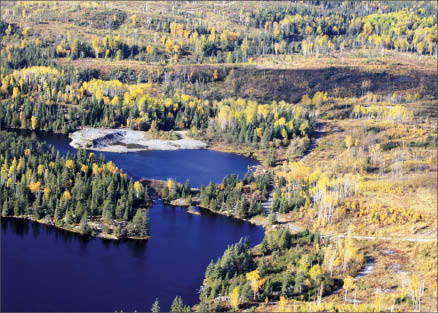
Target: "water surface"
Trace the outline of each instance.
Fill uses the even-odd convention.
[[[125,172],[135,179],[144,178],[149,178],[165,180],[169,178],[173,178],[182,183],[189,179],[192,187],[198,187],[202,184],[206,185],[211,181],[218,183],[222,181],[223,177],[227,174],[233,173],[238,174],[242,179],[248,170],[248,166],[258,165],[257,159],[250,158],[236,154],[202,149],[200,150],[149,151],[124,153],[102,152],[94,151],[97,155],[104,154],[107,161],[112,161]],[[72,154],[77,150],[69,145],[70,140],[66,135],[43,132],[36,132],[24,130],[18,130],[17,133],[28,136],[35,136],[39,139],[45,141],[49,144],[54,145],[64,156],[69,150]]]
[[[198,291],[209,261],[220,257],[228,245],[236,242],[243,236],[249,236],[251,245],[260,243],[264,235],[263,228],[233,219],[205,212],[200,216],[188,214],[183,207],[172,208],[165,206],[158,199],[149,212],[152,239],[145,241],[114,241],[97,238],[87,238],[51,227],[23,220],[3,218],[1,222],[1,277],[1,311],[8,311],[149,311],[155,297],[159,297],[162,311],[168,311],[172,300],[177,295],[182,296],[184,303],[192,305],[198,302]],[[182,150],[178,151],[155,151],[124,154],[104,153],[106,157],[131,176],[161,179],[171,177],[183,182],[189,177],[193,187],[212,181],[220,182],[225,174],[232,173],[245,174],[248,165],[255,165],[256,161],[242,156],[206,150]],[[38,133],[38,137],[54,145],[63,153],[76,151],[68,145],[69,139],[61,135]]]

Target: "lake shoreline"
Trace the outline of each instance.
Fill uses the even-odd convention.
[[[153,240],[143,240],[151,238],[108,238],[99,233],[100,229],[92,236],[81,234],[77,223],[61,226],[44,217],[44,211],[34,217],[33,211],[24,210],[15,216],[13,211],[8,208],[8,217],[2,218],[3,231],[14,244],[7,244],[7,254],[12,258],[20,258],[24,251],[35,251],[37,258],[21,258],[26,265],[10,263],[8,273],[10,273],[9,281],[16,281],[32,279],[43,285],[50,280],[56,281],[59,275],[51,275],[52,263],[60,264],[60,271],[66,271],[63,275],[74,287],[74,296],[81,298],[84,291],[83,282],[89,280],[96,282],[104,280],[104,286],[100,289],[103,299],[107,294],[105,288],[115,288],[120,285],[126,293],[122,296],[129,300],[129,306],[120,303],[120,299],[111,298],[104,311],[111,311],[111,305],[117,304],[117,308],[131,311],[143,307],[138,303],[153,302],[156,296],[160,296],[160,303],[169,307],[175,294],[181,295],[189,306],[198,303],[199,298],[195,290],[201,286],[205,269],[209,262],[222,254],[225,246],[238,242],[243,237],[249,238],[252,247],[261,243],[265,235],[265,229],[235,218],[223,218],[226,214],[212,211],[208,212],[194,205],[193,210],[189,208],[172,208],[155,197],[151,187],[148,191],[149,197],[153,202],[153,210],[148,211],[150,230]],[[211,181],[220,182],[227,173],[234,173],[243,177],[249,168],[259,164],[255,160],[227,153],[223,153],[201,149],[201,150],[149,152],[127,154],[95,152],[96,156],[103,155],[107,162],[112,162],[126,173],[129,180],[142,182],[144,177],[167,180],[170,176],[182,182],[187,178],[193,185],[192,192]],[[60,151],[61,155],[81,153],[69,145],[70,141],[66,135],[56,135],[52,132],[29,132],[16,131],[23,136],[33,136]],[[102,309],[100,294],[89,299],[87,306]],[[143,288],[155,291],[153,296],[137,297],[136,291]],[[27,304],[8,302],[12,311],[18,308],[28,312]],[[47,272],[32,270],[35,262],[44,265]],[[38,285],[35,299],[43,297],[46,290]],[[59,289],[52,283],[53,288],[50,293],[57,295],[57,299],[63,299]],[[181,283],[170,287],[164,282],[174,279]],[[98,228],[95,223],[101,220],[89,219],[90,228]],[[43,303],[38,302],[39,310],[44,311],[48,309]],[[61,300],[57,308],[63,309],[67,302]],[[85,256],[90,256],[91,264],[85,264]],[[84,306],[77,305],[76,311],[85,311]],[[197,277],[196,281],[188,281],[186,277]],[[46,280],[39,278],[40,273],[44,273]],[[46,253],[46,248],[57,253]],[[92,237],[112,240],[96,240]],[[104,271],[113,275],[101,275]],[[111,235],[113,226],[108,225]],[[195,262],[202,266],[192,266]],[[23,205],[27,209],[32,205]],[[73,272],[70,267],[78,271]]]
[[[199,209],[208,211],[213,214],[227,217],[235,219],[243,222],[247,222],[254,225],[263,227],[266,231],[266,225],[263,223],[256,220],[252,218],[248,219],[239,217],[234,214],[231,214],[227,212],[215,211],[211,209],[208,207],[202,206],[198,201],[194,201],[193,205],[199,208]],[[194,210],[190,210],[189,207],[190,205],[178,203],[178,205],[174,202],[181,199],[174,200],[170,202],[161,199],[165,205],[172,207],[182,207],[187,208],[187,213],[193,214],[196,215],[201,215],[202,217],[202,212],[199,212]],[[157,192],[156,190],[153,191]]]
[[[136,240],[149,240],[152,236],[150,235],[142,237],[134,236],[129,236],[121,238],[109,234],[105,234],[102,232],[96,235],[88,234],[82,234],[79,230],[63,226],[57,225],[48,221],[44,219],[37,219],[32,216],[19,216],[11,215],[3,216],[2,214],[1,218],[8,218],[15,219],[26,220],[47,226],[63,230],[69,232],[77,234],[81,236],[87,236],[91,237],[98,238],[113,240],[117,241],[125,239]]]
[[[212,141],[207,144],[203,143],[209,148],[199,148],[202,149],[227,153],[231,153],[255,159],[260,163],[261,158],[256,149],[253,154],[249,147],[235,145],[217,141]],[[27,216],[22,216],[8,215],[7,218],[13,218],[30,220],[30,221],[60,229],[70,232],[78,234],[82,236],[88,236],[86,235],[81,233],[78,229],[57,225],[55,223],[42,219],[37,219],[31,215]],[[262,221],[250,219],[241,218],[236,215],[226,212],[214,211],[207,207],[203,207],[197,203],[193,203],[201,209],[207,210],[211,213],[228,217],[262,227],[266,230],[266,227]],[[115,240],[129,239],[132,240],[147,240],[152,236],[140,237],[132,237],[134,236],[120,238],[109,234],[104,234],[100,231],[97,235],[87,234],[92,237]],[[162,187],[149,183],[153,181],[156,183],[165,184],[165,181],[163,181],[152,179],[144,178],[140,180],[146,181],[146,185],[156,192]],[[182,207],[188,207],[188,205],[173,204],[166,201],[162,202],[171,207],[181,206]],[[186,212],[189,214],[198,215],[202,215],[202,212],[187,209]],[[184,131],[179,131],[177,134],[185,138],[181,140],[189,140]],[[70,141],[69,145],[78,150]],[[71,138],[74,133],[70,133],[67,137]],[[260,164],[256,165],[251,166],[257,168],[261,166]],[[110,131],[118,131],[118,129],[107,129]],[[106,149],[101,150],[97,151],[108,152]],[[15,131],[15,128],[5,130]],[[87,148],[87,150],[98,150],[96,149],[91,149]],[[180,149],[172,149],[176,151]],[[74,227],[78,227],[77,223]],[[137,152],[135,151],[127,151],[130,152]],[[54,132],[47,132],[55,134]],[[124,131],[128,130],[122,129]]]
[[[185,131],[176,131],[174,132],[183,138],[179,140],[189,140],[202,143],[203,147],[195,148],[152,149],[146,148],[132,148],[128,149],[121,145],[117,145],[117,147],[111,150],[111,147],[103,148],[94,148],[78,145],[77,141],[73,142],[72,135],[81,131],[83,129],[78,129],[72,133],[53,132],[55,131],[36,130],[37,132],[66,136],[72,140],[68,145],[76,149],[84,149],[92,151],[106,152],[125,153],[144,151],[152,151],[157,150],[170,151],[187,149],[192,150],[209,150],[240,155],[257,160],[259,163],[263,163],[264,159],[264,155],[260,150],[241,145],[229,144],[219,141],[214,140],[207,143],[203,142],[209,140],[201,139],[192,139],[187,136]],[[31,132],[35,130],[27,128],[15,127],[13,128],[0,129],[4,131],[27,131]],[[133,130],[121,128],[92,128],[97,130],[101,129],[112,130],[126,130],[133,131]],[[153,139],[154,140],[159,140],[164,142],[173,140]],[[83,144],[87,145],[84,141]]]
[[[263,227],[266,231],[266,225],[251,218],[249,219],[239,217],[234,214],[229,214],[231,213],[225,212],[215,211],[207,207],[201,206],[202,205],[197,205],[198,207],[202,209],[207,210],[212,213],[224,216],[233,218],[240,221],[247,222],[254,225]]]

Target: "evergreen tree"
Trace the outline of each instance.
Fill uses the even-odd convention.
[[[157,297],[154,302],[151,309],[151,312],[155,313],[160,312],[160,306],[158,297]]]
[[[262,242],[260,249],[260,252],[264,255],[266,255],[269,251],[269,245],[267,241],[267,240],[264,239]]]
[[[132,234],[139,236],[147,236],[149,233],[149,228],[148,219],[146,214],[147,213],[142,210],[137,210],[137,211],[135,215],[130,224],[130,226]]]
[[[88,222],[88,218],[86,212],[83,213],[80,223],[80,230],[81,234],[86,235],[90,233],[90,228]]]
[[[176,296],[172,303],[171,307],[171,311],[169,312],[190,312],[190,307],[184,305],[180,296]]]
[[[146,203],[147,201],[147,204],[150,200],[149,191],[148,193],[148,188],[149,187],[145,186],[144,191],[144,199]]]
[[[276,212],[271,212],[269,216],[269,223],[272,225],[274,225],[278,223],[277,219]]]
[[[269,150],[267,154],[266,161],[266,163],[265,161],[266,166],[274,166],[276,162],[275,150],[272,148],[270,149]]]

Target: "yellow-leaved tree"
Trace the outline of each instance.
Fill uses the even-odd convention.
[[[349,290],[353,290],[355,287],[354,282],[354,278],[349,275],[344,279],[344,283],[343,288],[345,291],[344,301],[345,303],[347,299],[347,295]]]
[[[230,302],[232,307],[236,309],[237,309],[240,303],[239,296],[239,287],[235,287],[231,293],[230,296]]]
[[[280,302],[279,300],[280,308],[280,312],[286,312],[286,307],[287,301],[285,297],[284,296],[280,296]]]
[[[324,273],[320,265],[318,264],[316,264],[310,269],[309,274],[312,280],[316,281],[319,284],[322,278]]]
[[[72,160],[67,160],[66,163],[66,167],[69,169],[73,169],[75,165],[74,161]]]
[[[45,168],[43,164],[39,164],[41,165],[38,165],[37,170],[38,175],[39,175],[41,176],[44,172]]]
[[[266,280],[266,278],[261,278],[258,270],[257,269],[253,271],[246,274],[246,279],[250,281],[251,283],[251,287],[254,293],[254,301],[257,293]]]
[[[69,191],[67,189],[65,192],[64,190],[63,196],[64,200],[68,201],[71,200],[71,195]]]
[[[353,137],[351,135],[347,135],[349,136],[346,136],[345,140],[345,144],[348,150],[349,149],[350,149],[354,142]]]
[[[33,129],[35,130],[37,126],[37,118],[34,116],[32,116],[31,119],[31,125],[32,129]]]
[[[43,198],[44,200],[48,200],[49,198],[50,193],[51,191],[49,187],[45,187],[43,191]]]
[[[31,192],[34,193],[39,192],[40,190],[41,183],[39,182],[30,182],[28,186]]]
[[[171,190],[174,184],[174,181],[172,179],[168,179],[167,184],[168,189]]]
[[[138,181],[137,180],[134,184],[134,188],[136,192],[136,196],[138,200],[139,194],[139,193],[143,191],[143,185]]]

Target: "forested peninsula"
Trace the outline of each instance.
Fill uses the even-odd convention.
[[[0,131],[0,143],[1,181],[0,188],[2,216],[11,216],[28,219],[42,223],[56,226],[77,233],[116,239],[123,238],[145,239],[149,237],[149,229],[147,211],[151,203],[148,191],[138,182],[134,182],[111,162],[106,162],[104,157],[96,158],[95,154],[80,150],[76,153],[62,156],[52,147],[33,139],[22,137],[10,132]]]

